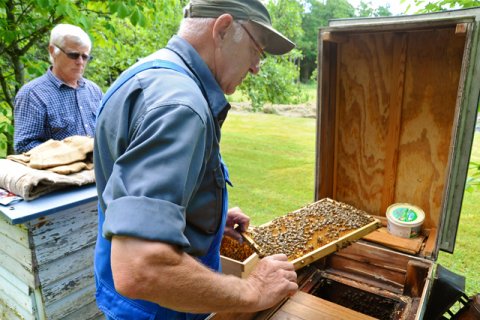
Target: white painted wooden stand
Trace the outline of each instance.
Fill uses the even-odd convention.
[[[0,206],[0,319],[14,320],[19,319],[80,319],[84,320],[104,318],[95,303],[95,286],[93,272],[93,257],[97,231],[97,195],[95,185],[80,187],[49,194],[30,202],[22,201],[9,206]]]

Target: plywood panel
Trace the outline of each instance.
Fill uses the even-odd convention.
[[[415,238],[403,238],[395,236],[389,233],[387,228],[383,227],[363,237],[363,239],[371,242],[378,243],[396,250],[410,254],[415,255],[419,253],[425,240],[425,236],[421,235]]]
[[[376,319],[371,317],[349,309],[328,301],[308,294],[300,291],[299,291],[294,295],[269,319],[276,320],[290,319],[307,320],[316,320],[320,319],[325,320],[335,320],[339,319],[348,320],[371,320]]]
[[[302,320],[304,319],[300,317],[290,313],[286,312],[282,310],[280,310],[274,314],[275,315],[270,318],[272,320]]]
[[[392,79],[390,91],[390,96],[388,122],[388,132],[385,138],[387,143],[385,155],[386,157],[385,161],[384,184],[380,212],[386,212],[387,209],[394,201],[398,162],[398,145],[400,137],[402,110],[405,76],[407,45],[407,34],[394,34],[392,61]]]
[[[391,203],[406,202],[420,206],[426,213],[425,228],[438,228],[448,171],[455,119],[456,102],[465,38],[456,36],[454,26],[429,30],[417,30],[406,33],[355,33],[350,35],[348,41],[338,44],[338,85],[336,95],[335,146],[333,199],[351,204],[374,215],[385,216],[386,209]]]
[[[337,58],[337,44],[321,41],[319,42],[320,52],[323,52],[321,73],[319,75],[320,80],[318,83],[318,97],[322,107],[318,111],[317,123],[316,178],[315,191],[316,201],[325,198],[333,198],[334,162],[334,156],[335,116],[335,108],[330,107],[336,105],[336,100]]]
[[[424,227],[428,228],[433,227],[438,228],[440,221],[441,208],[447,177],[450,152],[453,140],[452,127],[454,123],[458,85],[460,76],[465,39],[455,35],[455,27],[431,30],[409,34],[404,102],[402,117],[402,126],[399,149],[398,175],[395,196],[395,202],[409,202],[422,208],[426,214]]]
[[[387,33],[371,34],[350,35],[349,41],[341,44],[338,78],[337,125],[336,151],[335,158],[335,182],[334,199],[351,204],[374,215],[382,215],[380,211],[385,183],[385,161],[388,142],[385,138],[388,134],[388,128],[390,93],[392,86],[392,59],[394,43],[394,35]]]

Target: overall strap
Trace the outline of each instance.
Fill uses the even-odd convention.
[[[97,117],[99,116],[103,108],[107,102],[115,92],[129,80],[137,74],[146,70],[151,69],[170,69],[181,73],[191,77],[189,73],[183,68],[177,64],[170,61],[157,59],[155,60],[149,61],[139,65],[127,71],[119,77],[112,87],[108,90],[102,99],[100,108],[97,113]]]

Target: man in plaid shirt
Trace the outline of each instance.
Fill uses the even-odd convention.
[[[90,54],[91,48],[91,41],[89,37],[81,28],[66,24],[60,24],[52,29],[49,44],[49,54],[52,65],[43,76],[37,78],[23,86],[18,93],[15,99],[14,120],[15,118],[14,148],[17,153],[27,152],[34,147],[50,139],[59,140],[75,135],[94,136],[96,110],[100,103],[102,96],[102,90],[94,83],[82,77],[88,62],[93,58]]]

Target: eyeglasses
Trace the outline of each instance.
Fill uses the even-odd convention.
[[[62,51],[69,59],[76,60],[80,57],[82,57],[82,60],[85,61],[89,62],[90,61],[94,58],[93,57],[92,55],[77,53],[79,52],[67,52],[59,46],[55,45],[55,47],[56,47]]]
[[[255,48],[256,48],[260,55],[261,59],[265,59],[266,57],[266,55],[264,51],[252,35],[245,26],[241,23],[239,23],[240,25],[245,31],[254,44]]]

